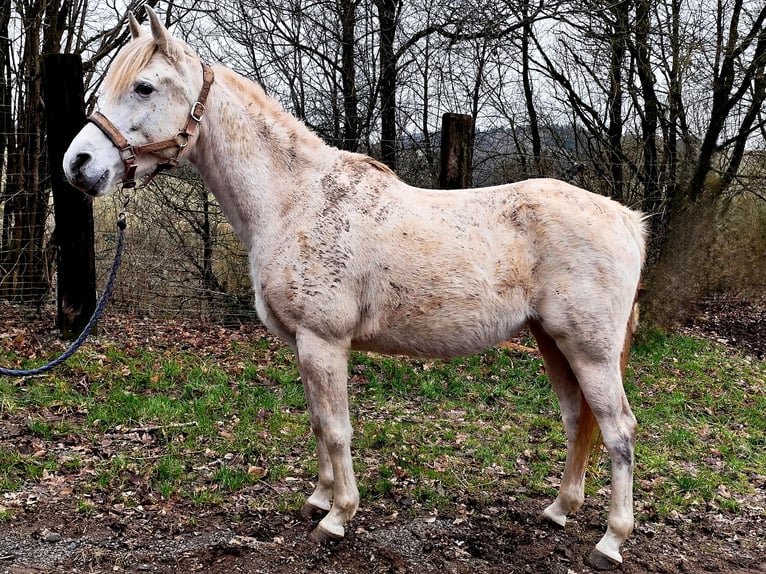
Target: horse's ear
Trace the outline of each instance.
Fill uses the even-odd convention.
[[[170,61],[174,62],[178,60],[181,54],[181,50],[174,42],[172,37],[160,20],[157,14],[150,6],[146,5],[145,9],[149,18],[151,31],[156,44],[160,52],[167,57]]]
[[[129,24],[129,28],[131,33],[132,39],[136,39],[143,35],[143,31],[140,26],[137,20],[134,16],[132,12],[129,12],[128,15]]]

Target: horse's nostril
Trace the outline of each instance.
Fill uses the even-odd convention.
[[[85,166],[89,162],[91,158],[90,154],[86,153],[80,153],[74,158],[70,165],[72,173],[78,173],[84,165]]]

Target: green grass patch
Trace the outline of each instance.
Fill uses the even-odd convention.
[[[302,387],[291,352],[265,337],[248,343],[237,341],[217,360],[203,358],[205,354],[143,348],[123,350],[117,343],[98,354],[85,352],[50,376],[23,380],[0,377],[0,415],[24,422],[23,442],[0,443],[0,491],[13,492],[51,476],[70,477],[83,514],[97,512],[99,502],[89,494],[128,505],[152,500],[182,498],[201,505],[224,504],[232,494],[246,492],[255,508],[298,509],[316,479],[317,466]],[[554,496],[567,451],[558,406],[538,357],[497,348],[466,359],[435,361],[352,353],[349,364],[354,463],[362,495],[368,504],[389,499],[410,501],[414,508],[454,508],[455,502],[490,503],[502,496],[531,497]],[[766,468],[766,370],[763,362],[731,352],[705,340],[683,336],[653,336],[634,348],[626,389],[639,423],[636,452],[636,484],[641,514],[660,517],[711,505],[723,512],[737,512],[743,498],[754,493],[754,478]],[[588,467],[587,495],[601,496],[610,479],[608,457],[598,448]]]

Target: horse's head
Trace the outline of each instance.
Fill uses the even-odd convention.
[[[213,78],[209,68],[203,68],[198,57],[185,43],[172,37],[152,9],[146,6],[152,34],[143,32],[135,19],[130,15],[131,40],[117,55],[106,77],[100,113],[94,114],[71,143],[64,157],[64,170],[67,178],[73,186],[92,196],[108,194],[121,180],[128,188],[138,178],[151,174],[163,167],[174,165],[185,156],[187,146],[193,146],[192,136],[204,111],[204,100]]]

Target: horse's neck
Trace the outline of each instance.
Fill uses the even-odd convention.
[[[335,160],[336,150],[328,146],[299,121],[282,110],[280,105],[266,95],[260,87],[224,68],[215,68],[216,79],[208,101],[206,113],[199,132],[199,140],[190,157],[240,238],[250,247],[273,229],[298,202],[311,202],[312,187],[307,182],[315,179],[315,173],[326,170]]]

